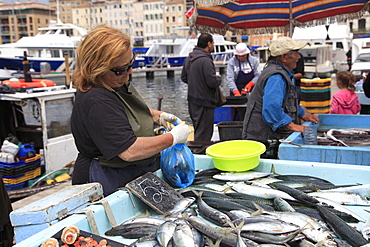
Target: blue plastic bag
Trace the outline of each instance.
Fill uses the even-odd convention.
[[[166,149],[161,152],[160,165],[162,172],[172,186],[183,188],[187,187],[193,183],[195,177],[195,173],[194,156],[190,149],[184,144],[177,144],[173,146]]]

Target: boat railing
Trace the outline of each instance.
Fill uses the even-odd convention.
[[[152,65],[148,65],[148,67],[153,67],[160,68],[169,66],[170,64],[168,60],[168,57],[164,56],[161,56],[157,57]]]
[[[221,54],[212,54],[213,60],[216,61],[220,61],[224,64],[225,64],[235,55],[232,53],[223,53]]]

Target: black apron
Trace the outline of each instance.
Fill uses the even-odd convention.
[[[125,161],[117,156],[108,162],[103,156],[93,159],[90,166],[89,179],[90,182],[98,182],[102,184],[105,196],[114,192],[117,188],[125,186],[125,184],[138,177],[143,175],[148,172],[152,172],[156,170],[155,162],[157,154],[146,159],[130,162]],[[127,117],[134,132],[137,137],[147,137],[154,136],[154,125],[151,113],[148,107],[134,88],[134,87],[127,83],[128,93],[114,92],[124,105]]]
[[[241,91],[246,85],[248,83],[253,79],[255,75],[254,76],[254,71],[250,62],[249,61],[248,57],[247,59],[248,64],[249,63],[251,69],[251,72],[247,73],[243,72],[241,68],[241,64],[239,60],[239,70],[237,78],[235,83],[239,91]]]

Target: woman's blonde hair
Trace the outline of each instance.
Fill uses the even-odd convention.
[[[104,25],[100,25],[91,31],[83,38],[76,51],[76,69],[75,69],[72,77],[75,87],[79,90],[84,92],[90,90],[93,86],[104,87],[109,87],[102,77],[105,73],[111,69],[112,64],[120,58],[129,49],[131,49],[130,38],[129,36],[114,28]]]

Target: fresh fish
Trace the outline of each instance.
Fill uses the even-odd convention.
[[[262,242],[268,244],[284,244],[290,241],[296,237],[301,231],[300,229],[296,230],[296,231],[283,234],[269,234],[261,232],[242,232],[241,235],[246,238],[260,243]],[[301,237],[305,238],[304,236]]]
[[[268,186],[270,186],[281,191],[285,192],[297,200],[304,203],[311,204],[315,204],[320,202],[314,197],[309,195],[308,195],[305,193],[293,188],[291,188],[282,184],[275,184],[273,183]]]
[[[244,206],[241,204],[235,202],[217,198],[204,197],[203,200],[205,202],[210,206],[221,211],[235,210],[239,210],[241,209],[249,211],[251,208]]]
[[[196,245],[195,244],[192,231],[190,227],[185,221],[181,220],[181,222],[177,222],[177,225],[175,230],[173,234],[172,241],[172,245],[176,247],[193,247]]]
[[[190,206],[195,200],[195,198],[193,197],[186,197],[188,198],[183,198],[177,202],[171,210],[166,213],[169,214],[176,214],[180,212],[182,212]]]
[[[294,212],[296,211],[287,201],[282,198],[278,197],[274,198],[274,206],[277,211],[290,212]]]
[[[268,199],[257,196],[249,195],[248,194],[235,192],[236,193],[228,193],[228,196],[234,198],[238,199],[247,200],[253,202],[261,203],[267,205],[272,206],[274,205],[273,200],[274,199]]]
[[[206,169],[198,171],[195,176],[195,178],[200,177],[211,177],[216,174],[220,172],[221,171],[215,168],[209,168],[211,169]]]
[[[224,185],[225,183],[225,181],[215,179],[215,178],[210,177],[206,177],[204,178],[200,178],[194,181],[193,181],[192,185],[198,185],[211,184],[215,184]]]
[[[370,241],[370,219],[368,219],[363,227],[362,232],[363,237],[367,240]]]
[[[273,183],[280,182],[283,180],[277,179],[277,178],[273,176],[271,176],[267,177],[259,178],[252,180],[259,183],[269,185],[267,184]]]
[[[323,198],[317,197],[321,204],[325,204],[333,207],[334,209],[352,216],[354,218],[358,220],[358,221],[365,222],[365,219],[364,219],[356,214],[352,211],[347,208],[348,207],[343,206],[340,204],[331,200],[330,200]]]
[[[226,192],[230,190],[231,188],[230,186],[226,184],[222,185],[216,184],[205,184],[202,186],[204,186],[211,189],[221,192]]]
[[[121,224],[119,225],[122,225],[134,223],[146,223],[155,225],[159,226],[164,223],[167,219],[167,216],[159,215],[157,216],[153,216],[137,217],[130,219],[129,219],[125,221]]]
[[[130,230],[120,233],[122,234],[118,235],[128,239],[137,239],[146,236],[154,234],[155,234],[158,228],[157,226],[155,227],[150,227],[131,229]],[[106,233],[107,236],[111,236],[113,235],[109,235]],[[118,236],[117,234],[116,236]]]
[[[205,245],[205,240],[203,234],[201,234],[198,230],[191,226],[191,229],[195,245],[195,247],[204,247]]]
[[[197,204],[199,213],[206,218],[219,225],[224,225],[229,221],[230,221],[229,217],[224,213],[220,212],[222,211],[217,210],[205,203],[201,197],[201,194],[203,193],[200,193],[197,200]]]
[[[246,242],[245,244],[244,240],[241,235],[241,228],[243,227],[244,223],[245,222],[240,222],[239,225],[236,225],[232,222],[228,222],[228,223],[234,230],[237,234],[237,242],[236,247],[247,247]]]
[[[316,185],[325,185],[330,186],[328,185],[335,186],[334,184],[329,181],[316,177],[304,175],[278,175],[274,178],[286,181],[294,181],[299,182],[308,183]]]
[[[325,222],[329,224],[336,234],[342,239],[347,241],[347,242],[355,247],[359,247],[361,246],[369,243],[363,236],[363,235],[356,230],[345,222],[339,217],[332,213],[324,207],[320,206],[316,206],[320,212],[320,213],[325,220]]]
[[[335,131],[335,129],[330,129],[326,134],[327,138],[332,139],[334,141],[338,142],[347,147],[349,147],[349,145],[348,145],[341,140],[337,139],[333,134],[333,131]]]
[[[331,234],[323,229],[323,226],[318,222],[312,218],[304,214],[297,212],[280,212],[276,211],[272,212],[264,210],[257,205],[256,206],[260,208],[254,213],[255,215],[266,214],[283,221],[294,224],[299,226],[305,236],[309,239],[317,243],[321,241],[325,241],[328,246],[336,246],[336,245]]]
[[[283,222],[285,221],[281,221],[279,222],[260,222],[244,224],[244,225],[241,230],[244,231],[253,231],[262,232],[270,234],[279,234],[293,232],[299,230],[300,230],[299,226],[289,223]]]
[[[263,177],[266,177],[272,174],[272,173],[261,172],[253,171],[247,171],[245,172],[222,172],[213,176],[213,178],[220,180],[227,181],[245,181]]]
[[[343,205],[353,205],[370,206],[370,200],[365,197],[362,196],[357,194],[344,192],[312,192],[307,194],[311,195],[311,196],[323,198],[331,200]]]
[[[158,242],[161,247],[166,247],[171,239],[173,235],[177,225],[175,222],[171,221],[166,221],[160,226],[159,227],[156,232],[156,237]]]
[[[128,223],[122,224],[111,229],[105,232],[105,235],[110,236],[121,236],[124,234],[133,230],[142,229],[146,229],[153,228],[151,229],[156,229],[159,227],[156,225],[147,223],[143,223],[139,222],[140,223]],[[137,236],[136,238],[138,238]]]
[[[347,192],[356,194],[360,195],[364,197],[370,198],[370,184],[365,184],[365,185],[347,186],[343,187],[339,187],[331,189],[325,190],[320,190],[320,192]]]
[[[131,247],[158,247],[160,246],[158,242],[155,240],[147,240],[149,241],[135,243],[133,244],[128,245]]]
[[[220,227],[211,225],[204,220],[198,217],[189,217],[185,219],[194,227],[206,236],[212,239],[221,239],[221,243],[226,245],[228,246],[235,247],[238,241],[237,234],[233,233],[233,230],[230,228]],[[247,247],[258,247],[259,245],[253,241],[245,239],[244,238],[245,244],[246,242]]]
[[[228,186],[232,186],[232,189],[240,193],[243,193],[255,196],[258,196],[267,199],[273,199],[276,197],[280,197],[285,199],[294,200],[295,200],[293,197],[286,193],[278,190],[273,189],[269,189],[251,185],[248,185],[242,182],[238,182],[230,183],[232,182],[227,182]]]
[[[258,204],[260,206],[266,210],[271,211],[275,210],[274,209],[274,207],[267,205],[263,203],[250,201],[251,200],[239,199],[229,199],[228,201],[234,202],[244,206],[254,211],[258,209],[256,207],[255,209],[254,203]]]

